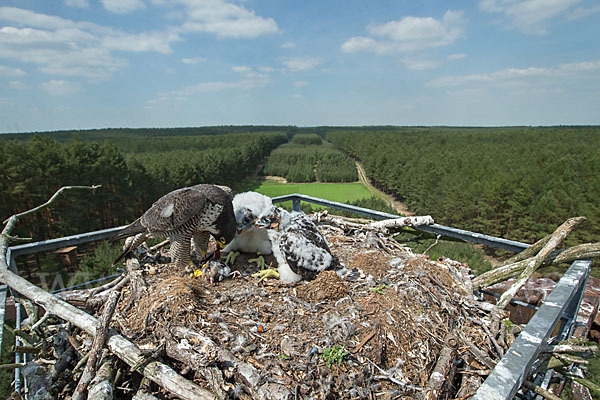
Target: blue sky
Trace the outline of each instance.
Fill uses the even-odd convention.
[[[600,0],[479,0],[467,1],[425,0],[338,0],[0,0],[0,132],[15,132],[116,127],[160,127],[257,124],[310,126],[323,125],[525,125],[600,124]]]

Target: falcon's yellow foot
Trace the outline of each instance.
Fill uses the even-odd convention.
[[[260,251],[258,251],[256,252],[257,256],[256,258],[248,259],[248,262],[251,263],[256,263],[258,267],[262,270],[266,268],[266,263]]]
[[[264,269],[252,275],[252,276],[256,278],[260,278],[259,282],[269,277],[279,278],[279,274],[277,270],[273,268],[272,267],[272,262],[267,269]]]
[[[194,270],[190,275],[191,278],[198,278],[203,276],[204,275],[204,271],[206,268],[208,264],[208,262],[204,263],[201,268],[197,269]]]
[[[238,251],[233,251],[235,252],[230,252],[225,259],[225,264],[230,265],[234,263],[236,259],[241,253]]]

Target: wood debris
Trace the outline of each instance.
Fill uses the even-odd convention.
[[[82,397],[86,390],[96,398],[143,399],[201,399],[218,398],[257,399],[470,398],[513,342],[516,329],[502,321],[505,311],[497,308],[492,318],[475,295],[468,265],[444,258],[433,260],[400,245],[378,227],[319,215],[319,227],[344,269],[338,272],[324,271],[313,281],[287,285],[277,280],[259,281],[251,276],[257,267],[247,261],[255,255],[241,255],[234,266],[243,276],[211,284],[169,264],[157,263],[164,258],[147,252],[145,258],[127,260],[127,273],[100,288],[61,293],[61,297],[92,314],[87,314],[58,300],[52,303],[42,291],[11,276],[9,271],[3,271],[2,281],[69,323],[52,316],[23,334],[29,346],[39,350],[23,369],[30,399]],[[551,358],[563,366],[574,360],[559,356]],[[104,325],[91,315],[101,315]],[[111,306],[118,300],[111,319]],[[100,352],[106,337],[106,350]],[[265,263],[275,261],[268,255]],[[156,247],[155,252],[167,251]]]

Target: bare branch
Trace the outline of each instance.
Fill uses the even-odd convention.
[[[27,215],[34,213],[48,206],[54,202],[58,196],[62,194],[65,190],[76,189],[89,189],[93,190],[102,186],[100,185],[93,185],[91,186],[65,186],[56,191],[52,197],[45,203],[34,208],[18,214],[16,214],[3,221],[4,224],[12,223],[10,228],[12,229],[12,225],[20,218]],[[4,234],[6,230],[7,226],[3,232]]]
[[[536,256],[527,260],[527,265],[519,277],[508,290],[504,292],[500,299],[495,306],[495,310],[503,309],[508,305],[510,301],[526,283],[537,268],[541,265],[543,261],[568,235],[575,227],[586,219],[583,217],[577,217],[573,218],[570,218],[557,228],[548,241]]]
[[[486,272],[473,279],[473,286],[474,290],[492,285],[518,275],[525,269],[528,259],[522,259],[509,263]],[[551,254],[543,261],[542,266],[563,263],[569,263],[579,259],[594,258],[600,257],[600,243],[587,243],[574,246]]]
[[[98,361],[106,340],[109,324],[118,301],[120,295],[120,291],[116,291],[111,293],[99,322],[96,335],[90,350],[90,355],[83,373],[72,397],[73,400],[82,400],[86,391],[96,372]]]

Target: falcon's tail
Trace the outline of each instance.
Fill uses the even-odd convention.
[[[116,260],[111,264],[114,266],[135,249],[140,245],[144,243],[149,236],[145,233],[140,233],[133,237],[130,237],[126,239],[123,249],[123,251]]]
[[[113,261],[112,266],[114,266],[118,264],[123,258],[131,252],[131,248],[129,247],[121,253],[115,261]]]
[[[113,239],[115,240],[119,240],[127,237],[135,235],[140,233],[147,232],[147,230],[141,223],[140,218],[139,218],[132,223],[119,232]]]
[[[144,242],[147,236],[143,234],[147,232],[147,230],[141,223],[139,218],[131,224],[120,231],[118,235],[113,238],[114,240],[118,240],[132,236],[137,235],[133,240],[126,240],[125,245],[122,252],[117,259],[113,262],[113,266],[118,263],[134,249],[140,244]]]

